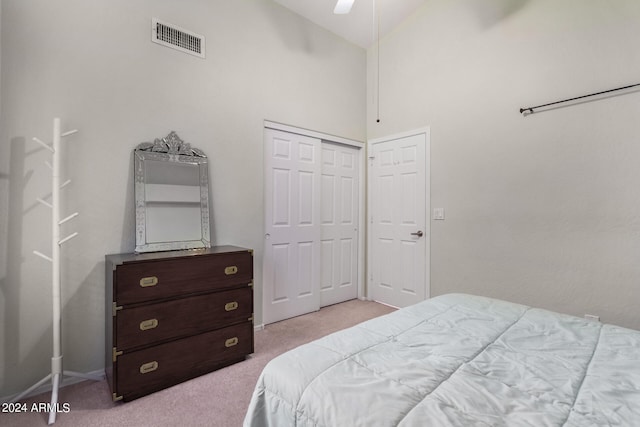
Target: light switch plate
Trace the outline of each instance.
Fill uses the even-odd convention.
[[[445,218],[444,212],[444,208],[434,208],[433,211],[433,219],[436,220],[444,220]]]

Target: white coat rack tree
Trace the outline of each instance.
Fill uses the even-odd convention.
[[[38,251],[33,251],[34,254],[52,263],[52,313],[53,352],[51,360],[51,373],[28,389],[13,399],[15,401],[19,400],[50,380],[52,385],[48,424],[55,424],[56,414],[63,406],[58,404],[58,393],[60,385],[64,376],[76,377],[89,380],[101,381],[101,377],[71,371],[63,370],[63,364],[61,328],[61,267],[60,250],[62,245],[78,235],[77,231],[63,238],[59,237],[61,225],[78,216],[78,211],[60,220],[60,190],[71,182],[71,179],[61,183],[61,139],[77,132],[77,129],[62,133],[60,119],[56,117],[53,121],[53,140],[52,146],[34,137],[33,140],[52,152],[52,163],[44,162],[52,171],[52,184],[51,203],[40,197],[36,200],[52,210],[52,255],[48,256]]]

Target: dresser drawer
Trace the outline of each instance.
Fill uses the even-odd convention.
[[[191,293],[223,289],[239,285],[246,285],[252,281],[253,273],[253,261],[252,253],[248,251],[201,255],[155,261],[124,263],[115,272],[115,290],[114,301],[120,306],[185,295]]]
[[[149,345],[161,341],[193,335],[232,324],[246,321],[253,316],[253,299],[252,290],[248,285],[242,288],[189,297],[127,309],[117,311],[115,322],[116,328],[116,339],[114,346],[120,351],[125,351],[132,348]]]
[[[183,339],[177,340],[138,351],[123,354],[118,356],[114,365],[114,391],[117,396],[122,396],[125,401],[134,399],[239,361],[244,359],[246,355],[253,352],[253,322],[246,322],[241,324]]]

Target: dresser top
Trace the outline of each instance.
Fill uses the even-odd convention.
[[[214,246],[210,248],[183,250],[157,252],[137,253],[111,254],[105,257],[106,261],[114,266],[129,263],[144,262],[158,260],[163,260],[196,256],[209,255],[237,252],[254,252],[250,249],[228,245],[222,246]]]

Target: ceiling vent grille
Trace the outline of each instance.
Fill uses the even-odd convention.
[[[153,18],[152,21],[152,41],[159,44],[199,57],[205,58],[205,37],[183,29],[171,24],[165,23]]]

